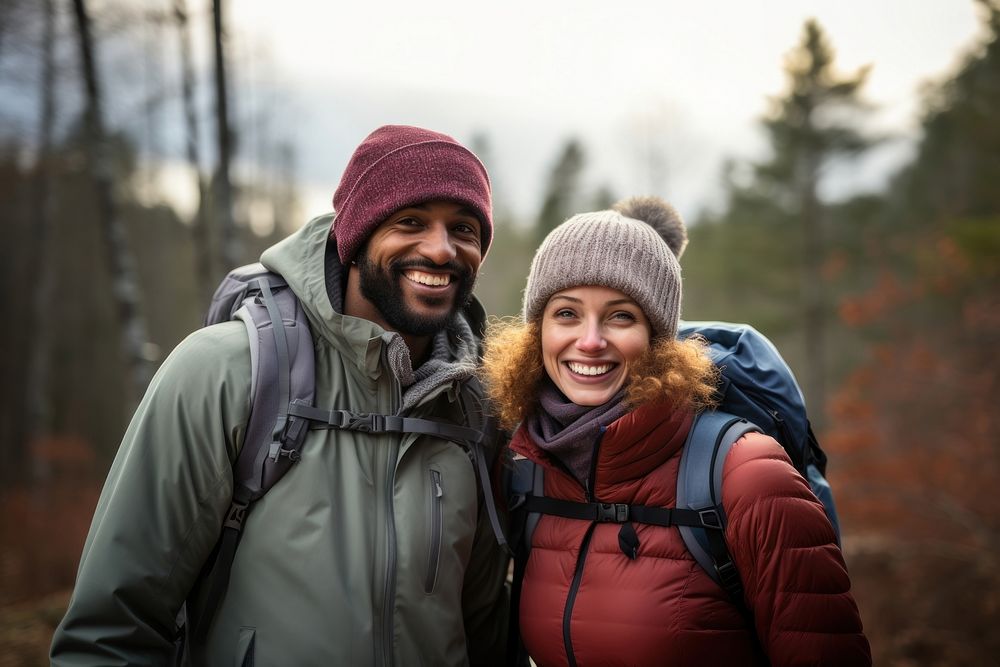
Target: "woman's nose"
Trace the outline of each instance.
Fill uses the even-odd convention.
[[[593,353],[602,351],[606,346],[606,342],[599,324],[595,322],[586,322],[580,336],[577,340],[576,345],[577,349],[583,352]]]

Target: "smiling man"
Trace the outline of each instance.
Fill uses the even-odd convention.
[[[108,479],[86,544],[71,605],[53,640],[52,663],[58,665],[166,665],[173,655],[177,613],[185,601],[206,631],[189,638],[185,659],[195,665],[447,665],[503,663],[506,634],[506,554],[496,543],[469,452],[435,435],[315,429],[306,434],[299,461],[248,512],[225,592],[214,609],[199,608],[207,584],[202,571],[211,558],[233,495],[233,465],[247,429],[252,387],[250,349],[242,321],[207,326],[188,337],[164,363],[132,420]],[[471,292],[493,233],[489,177],[479,158],[449,136],[418,128],[388,125],[373,132],[356,148],[334,196],[335,213],[317,218],[261,256],[265,268],[284,277],[306,313],[315,353],[316,408],[410,417],[465,426],[461,387],[475,369],[485,314]]]

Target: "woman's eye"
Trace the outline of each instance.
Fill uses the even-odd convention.
[[[555,311],[554,316],[556,318],[570,318],[574,316],[573,311],[568,309],[562,309]]]
[[[636,321],[636,317],[632,314],[628,312],[621,311],[613,314],[612,319],[623,322],[632,322]]]

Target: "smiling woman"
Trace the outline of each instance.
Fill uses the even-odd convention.
[[[677,341],[682,279],[677,258],[687,241],[683,223],[667,203],[648,198],[624,202],[614,210],[576,215],[550,233],[532,260],[521,322],[495,324],[487,337],[482,373],[502,424],[515,430],[510,446],[516,470],[531,464],[532,495],[520,498],[535,525],[513,538],[516,556],[511,646],[522,645],[538,666],[590,664],[766,664],[868,665],[870,656],[835,534],[821,506],[775,440],[756,431],[743,434],[728,451],[722,471],[722,503],[728,523],[717,523],[742,582],[745,600],[734,599],[696,563],[672,518],[678,510],[678,471],[697,413],[711,406],[718,373],[700,340]]]

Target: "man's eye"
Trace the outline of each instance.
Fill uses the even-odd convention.
[[[420,221],[413,217],[405,217],[397,220],[397,224],[404,226],[416,226],[420,224]]]
[[[454,233],[478,237],[479,235],[479,231],[477,227],[470,223],[458,223],[452,228]]]

